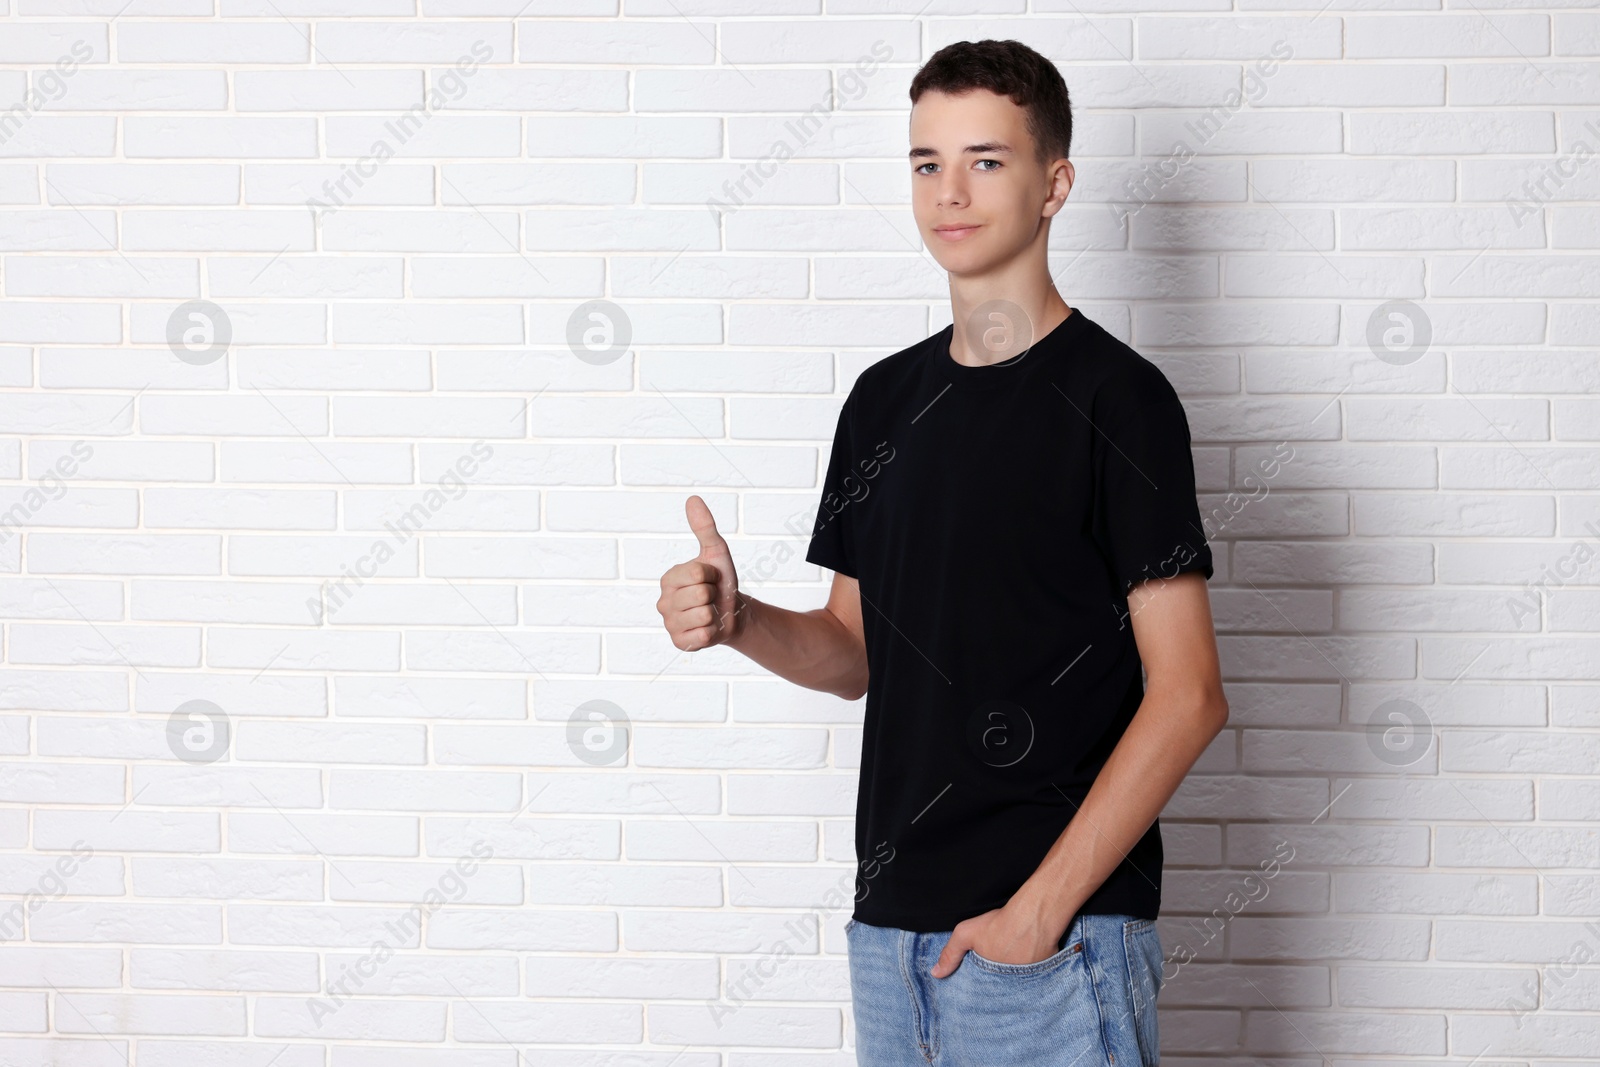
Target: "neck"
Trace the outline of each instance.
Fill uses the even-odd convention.
[[[1019,300],[1016,296],[952,301],[954,328],[950,343],[950,357],[957,362],[969,366],[982,366],[1000,362],[1015,357],[1058,326],[1067,318],[1071,309],[1052,284],[1046,293],[1042,293],[1032,300]]]

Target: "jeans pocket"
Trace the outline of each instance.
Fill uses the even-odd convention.
[[[1017,976],[1030,976],[1046,973],[1054,970],[1074,957],[1081,957],[1083,946],[1081,940],[1070,944],[1043,960],[1025,964],[1015,964],[996,961],[982,956],[974,950],[969,949],[966,956],[980,969],[993,974]]]
[[[1131,1001],[1135,1034],[1143,1067],[1159,1067],[1159,1037],[1157,1015],[1157,997],[1162,981],[1163,952],[1155,922],[1147,919],[1136,919],[1124,924],[1125,951],[1128,964],[1129,996]]]

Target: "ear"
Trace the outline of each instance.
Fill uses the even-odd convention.
[[[1062,209],[1075,179],[1075,167],[1066,157],[1053,161],[1049,166],[1049,195],[1042,212],[1043,217],[1048,218],[1052,217]]]

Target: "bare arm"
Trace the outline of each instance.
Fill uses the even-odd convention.
[[[940,978],[955,970],[968,948],[1001,962],[1028,963],[1049,957],[1083,903],[1102,884],[1154,822],[1199,756],[1226,724],[1228,716],[1204,576],[1190,571],[1170,579],[1153,579],[1137,586],[1129,596],[1134,637],[1148,676],[1145,698],[1077,811],[1036,870],[1005,906],[960,923],[932,972]]]
[[[828,692],[852,701],[867,692],[868,672],[857,579],[835,572],[828,602],[824,607],[801,613],[765,603],[740,592],[741,618],[728,644],[774,673],[804,687]]]
[[[661,578],[662,594],[657,605],[675,647],[689,651],[725,643],[774,673],[798,685],[853,700],[866,692],[868,674],[859,589],[856,579],[835,573],[828,603],[822,608],[799,612],[764,603],[738,590],[737,577],[729,549],[704,501],[697,495],[689,497],[685,511],[702,550],[694,560],[672,566]]]

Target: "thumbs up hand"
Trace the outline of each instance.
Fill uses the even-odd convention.
[[[662,595],[656,604],[674,646],[685,651],[694,651],[730,641],[739,632],[741,620],[737,576],[729,547],[718,531],[712,512],[700,496],[692,494],[686,502],[686,512],[689,524],[699,543],[700,552],[693,560],[670,567],[661,578]]]

